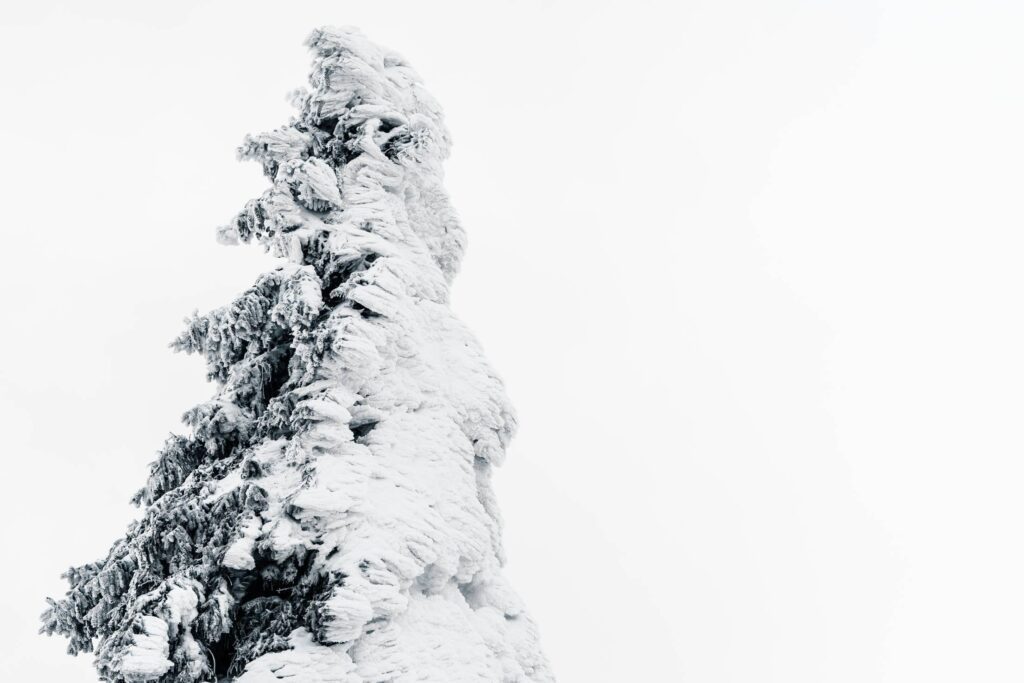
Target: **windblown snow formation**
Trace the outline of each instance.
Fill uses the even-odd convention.
[[[533,623],[501,574],[500,520],[490,482],[516,426],[504,389],[473,337],[448,309],[449,288],[466,241],[440,181],[450,142],[438,107],[402,57],[371,44],[356,30],[324,28],[309,37],[314,56],[310,90],[295,94],[298,116],[284,128],[246,138],[239,155],[259,161],[273,185],[218,233],[224,243],[258,241],[285,262],[228,305],[190,320],[174,347],[203,356],[217,388],[214,398],[185,413],[191,434],[168,439],[136,500],[146,511],[101,561],[68,570],[69,593],[44,613],[44,631],[69,637],[69,652],[94,651],[101,678],[119,683],[212,681],[322,683],[433,681],[552,681]]]

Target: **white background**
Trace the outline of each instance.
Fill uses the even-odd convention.
[[[63,641],[34,635],[45,596],[62,594],[61,570],[102,556],[135,512],[126,503],[179,414],[211,393],[200,361],[167,350],[185,315],[225,303],[270,264],[258,248],[219,247],[213,230],[266,186],[257,166],[236,164],[233,151],[245,133],[272,129],[288,119],[285,93],[304,82],[308,58],[301,41],[317,23],[353,24],[408,56],[446,109],[456,143],[447,182],[472,241],[454,296],[457,311],[478,334],[519,408],[522,428],[498,481],[512,578],[541,625],[544,644],[562,683],[657,681],[725,682],[1018,681],[1024,678],[1024,582],[1022,240],[1024,5],[992,1],[424,2],[6,2],[0,13],[0,185],[2,233],[0,373],[3,467],[0,471],[0,681],[94,681],[89,657],[65,658]]]

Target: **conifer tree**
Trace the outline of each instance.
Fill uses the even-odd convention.
[[[223,243],[259,242],[282,261],[230,304],[190,320],[173,347],[204,357],[216,394],[184,415],[190,434],[168,439],[134,500],[145,512],[101,560],[67,571],[70,590],[43,614],[43,631],[67,636],[70,652],[93,651],[101,679],[118,683],[211,681],[325,683],[392,681],[552,681],[533,623],[502,575],[500,520],[490,481],[515,429],[515,418],[500,382],[472,336],[448,309],[449,287],[466,241],[440,180],[450,141],[438,107],[401,56],[371,44],[356,30],[323,28],[307,41],[314,54],[310,88],[293,96],[299,113],[283,128],[246,138],[239,156],[258,161],[273,185],[218,232]]]

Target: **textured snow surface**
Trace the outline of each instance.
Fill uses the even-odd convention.
[[[172,662],[168,659],[169,647],[167,624],[156,616],[142,616],[140,620],[141,624],[141,633],[137,634],[123,661],[123,672],[128,681],[145,681],[157,679],[172,667]]]
[[[449,284],[458,267],[466,239],[440,183],[450,141],[439,108],[401,57],[374,45],[352,29],[320,29],[309,38],[315,58],[310,90],[294,96],[302,115],[280,130],[247,138],[240,154],[260,161],[273,186],[217,234],[226,243],[257,241],[287,261],[228,306],[193,319],[177,346],[205,356],[218,394],[186,415],[194,435],[169,442],[138,499],[149,505],[147,517],[111,550],[107,560],[68,572],[73,588],[65,602],[54,603],[45,628],[70,635],[74,651],[96,647],[101,675],[112,681],[195,681],[219,678],[244,682],[551,681],[533,623],[502,576],[501,522],[489,480],[516,427],[503,387],[474,338],[448,309]],[[132,615],[141,621],[131,635],[112,620]]]
[[[265,655],[250,663],[244,674],[237,679],[238,683],[274,683],[284,680],[305,683],[362,683],[363,679],[354,673],[355,666],[350,656],[341,648],[321,645],[315,642],[307,630],[301,628],[294,631],[288,639],[289,649]]]

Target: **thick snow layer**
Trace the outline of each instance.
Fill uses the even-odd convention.
[[[242,535],[230,545],[222,560],[222,565],[230,569],[243,570],[251,570],[255,568],[255,560],[253,556],[254,545],[261,528],[261,520],[255,516],[246,522],[243,528]],[[242,481],[239,476],[239,484]]]
[[[324,646],[316,643],[306,629],[297,629],[289,638],[290,649],[265,655],[250,663],[243,674],[235,680],[239,683],[277,683],[282,680],[291,683],[363,683],[365,679],[355,674],[355,667],[351,659],[343,649]]]
[[[140,617],[141,633],[136,634],[130,647],[122,662],[122,673],[128,681],[140,682],[157,680],[172,667],[172,662],[168,659],[169,651],[168,628],[167,623],[158,617],[148,615]]]
[[[473,337],[448,309],[448,282],[461,257],[464,238],[441,185],[440,163],[449,145],[439,110],[401,59],[376,47],[351,30],[326,30],[314,35],[313,46],[328,64],[329,84],[311,96],[321,109],[363,121],[359,156],[339,168],[340,202],[320,187],[318,198],[345,208],[331,223],[312,228],[328,230],[334,253],[377,253],[372,266],[339,287],[346,299],[373,313],[369,318],[346,307],[333,310],[326,322],[335,332],[331,352],[316,374],[318,388],[300,403],[314,425],[299,438],[303,453],[312,454],[312,475],[294,490],[283,459],[272,464],[267,476],[272,499],[288,500],[299,527],[289,524],[291,542],[318,545],[320,572],[344,575],[321,611],[326,624],[319,640],[345,647],[360,681],[546,681],[552,679],[537,643],[536,629],[501,576],[500,522],[490,485],[491,466],[501,462],[516,422],[501,383]],[[384,152],[397,129],[404,128],[402,152],[389,159]],[[281,144],[273,150],[283,168],[294,162],[295,148]],[[251,671],[285,655],[274,652],[252,662]],[[356,441],[352,429],[356,422],[373,427]],[[385,121],[392,134],[380,134]],[[285,474],[275,481],[275,469]]]

